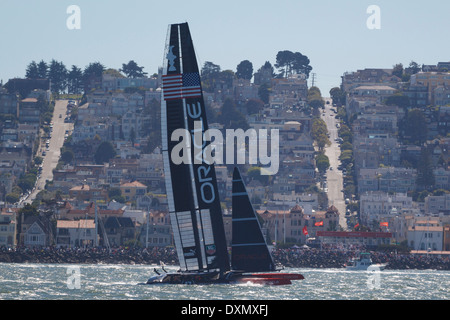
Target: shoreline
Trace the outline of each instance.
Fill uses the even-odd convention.
[[[178,266],[178,259],[175,250],[170,248],[139,249],[135,248],[115,248],[110,251],[103,248],[82,249],[84,248],[68,249],[44,248],[20,248],[8,250],[0,250],[0,263],[71,264],[124,264],[159,265],[161,262],[168,266]],[[346,263],[360,251],[348,250],[322,250],[316,249],[302,250],[278,249],[273,252],[273,257],[275,262],[289,268],[345,268]],[[407,254],[398,255],[394,253],[371,251],[373,263],[387,263],[386,270],[450,270],[450,258],[418,256]]]

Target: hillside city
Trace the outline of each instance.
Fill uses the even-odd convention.
[[[285,61],[280,53],[274,66],[268,61],[256,71],[248,60],[242,61],[235,71],[223,70],[212,62],[206,62],[202,68],[202,85],[210,129],[279,129],[279,171],[274,175],[261,175],[261,167],[247,164],[239,165],[254,207],[258,214],[268,243],[288,247],[335,245],[340,246],[394,247],[399,250],[448,256],[450,245],[450,62],[438,62],[434,65],[418,65],[415,61],[404,67],[401,63],[386,69],[369,68],[343,73],[340,82],[328,92],[321,92],[315,84],[309,85],[314,76],[308,59],[303,69],[296,68],[294,63]],[[121,69],[108,69],[96,61],[82,70],[74,65],[63,80],[57,70],[64,64],[53,61],[28,64],[25,77],[12,79],[0,84],[0,247],[48,247],[65,248],[88,247],[122,247],[159,248],[173,246],[173,241],[166,194],[161,149],[161,69],[150,77],[133,61],[123,64]],[[227,238],[231,244],[231,173],[234,165],[219,164],[215,166]]]

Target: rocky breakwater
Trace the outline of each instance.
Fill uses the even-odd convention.
[[[167,248],[144,249],[130,248],[114,248],[110,250],[103,248],[70,248],[66,249],[48,248],[17,248],[15,249],[6,249],[0,250],[0,262],[13,263],[53,263],[82,264],[94,264],[98,263],[113,264],[158,264],[162,261],[167,264],[177,264],[177,258],[174,250]]]
[[[304,268],[344,268],[350,259],[359,256],[360,252],[365,251],[360,249],[356,250],[316,249],[311,248],[306,250],[288,249],[274,250],[273,255],[275,261],[287,267]],[[431,269],[440,270],[450,270],[450,257],[441,257],[430,255],[397,254],[393,252],[370,251],[373,263],[378,263],[387,264],[386,269],[397,270],[406,270],[410,269],[421,270]]]
[[[430,255],[418,255],[404,254],[400,255],[393,253],[388,253],[376,252],[372,254],[372,259],[374,263],[387,263],[386,269],[397,270],[408,270],[406,269],[425,270],[429,269],[438,270],[450,270],[450,259],[447,257],[442,257]]]
[[[281,249],[273,252],[273,257],[276,262],[286,267],[305,268],[343,268],[349,259],[349,254],[343,251],[311,249],[305,250],[299,250]]]
[[[149,249],[122,247],[109,250],[105,248],[55,248],[51,247],[43,248],[29,248],[21,247],[16,249],[0,248],[0,263],[56,263],[79,264],[95,264],[99,263],[110,264],[158,264],[162,262],[167,265],[179,266],[178,260],[175,248],[155,248]],[[357,250],[327,249],[320,249],[310,248],[305,250],[291,249],[278,249],[272,252],[275,262],[285,267],[300,268],[344,268],[350,259],[358,256],[361,251],[367,251],[362,248]],[[450,270],[450,258],[442,257],[405,254],[397,254],[393,252],[384,252],[370,251],[373,263],[387,263],[386,269],[399,270],[415,269],[420,270],[430,269],[441,270]]]

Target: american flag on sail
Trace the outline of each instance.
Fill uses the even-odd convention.
[[[185,73],[183,74],[166,75],[162,77],[163,87],[164,100],[169,100],[187,98],[193,98],[201,96],[202,92],[200,82],[200,78],[198,73]]]

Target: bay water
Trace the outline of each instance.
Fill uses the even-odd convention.
[[[22,264],[0,263],[0,300],[7,300],[205,300],[375,300],[450,300],[450,271],[424,270],[385,270],[377,272],[361,271],[348,271],[344,269],[306,269],[287,268],[283,271],[304,274],[305,280],[293,281],[292,285],[278,286],[266,286],[253,284],[225,285],[140,285],[154,274],[153,268],[161,270],[159,266],[147,265],[83,264],[79,265],[59,264]],[[175,267],[166,266],[166,270],[170,272],[176,271]]]

